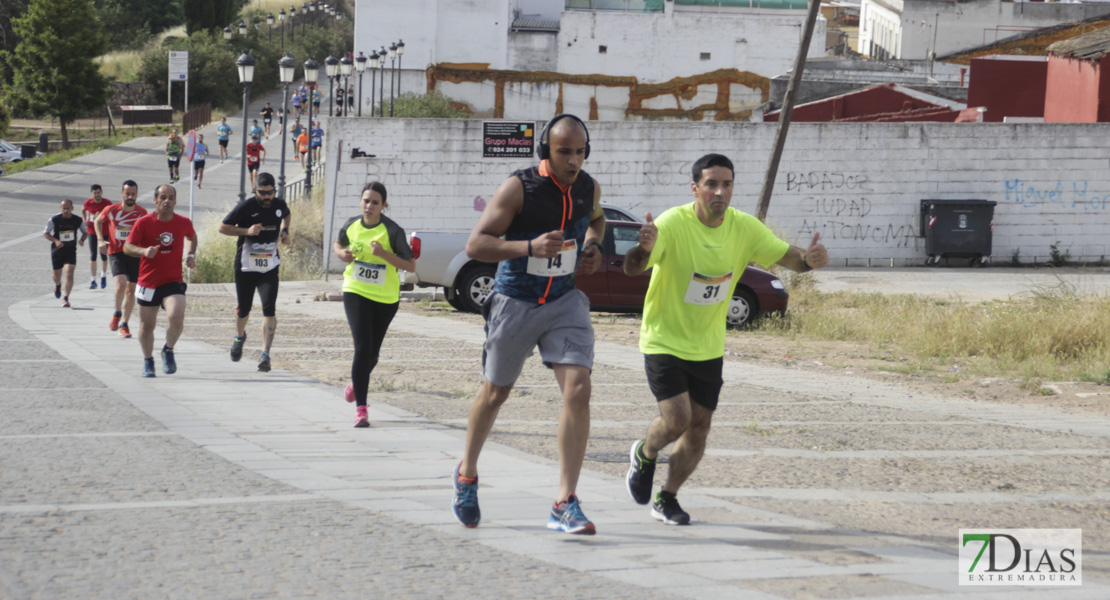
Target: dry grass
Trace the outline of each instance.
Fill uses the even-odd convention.
[[[1080,294],[1066,283],[1039,289],[1024,299],[970,304],[911,296],[855,293],[825,293],[815,290],[812,277],[790,276],[791,306],[785,317],[764,320],[759,326],[761,332],[795,338],[863,342],[913,358],[925,365],[950,367],[954,362],[974,374],[1011,376],[1025,379],[1074,380],[1110,383],[1110,297]]]
[[[310,198],[300,198],[289,201],[292,216],[290,228],[290,245],[281,248],[280,280],[295,281],[319,279],[323,274],[321,263],[320,250],[323,237],[324,186],[316,186]],[[229,204],[223,211],[214,211],[199,220],[205,224],[198,233],[197,267],[194,271],[192,281],[199,283],[225,283],[234,281],[233,263],[236,252],[236,238],[218,233],[219,223],[233,206]]]

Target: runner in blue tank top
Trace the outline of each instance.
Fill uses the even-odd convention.
[[[576,272],[593,273],[601,263],[600,243],[606,227],[600,204],[600,189],[596,181],[580,168],[589,154],[589,138],[585,125],[573,115],[559,115],[550,121],[540,139],[540,166],[515,172],[498,189],[469,238],[466,249],[470,259],[499,263],[494,292],[483,307],[487,337],[483,352],[484,382],[471,407],[463,456],[452,477],[454,489],[453,514],[466,527],[476,527],[481,519],[477,499],[477,459],[497,417],[527,359],[538,345],[543,363],[553,369],[564,399],[559,428],[560,477],[559,492],[548,519],[547,528],[577,534],[594,534],[595,526],[584,515],[575,492],[585,452],[589,429],[590,372],[592,368],[594,340],[587,296],[574,287]]]

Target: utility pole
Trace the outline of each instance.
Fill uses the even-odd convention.
[[[773,147],[760,196],[757,213],[757,217],[761,222],[765,221],[774,184],[787,135],[798,89],[800,84],[815,24],[816,17],[820,6],[820,0],[809,0],[807,17],[801,42],[795,62],[793,72],[786,91],[783,107],[780,114]]]

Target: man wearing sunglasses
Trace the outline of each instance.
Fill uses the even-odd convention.
[[[235,337],[230,352],[231,360],[236,363],[241,359],[246,336],[246,328],[256,290],[263,310],[262,336],[262,349],[258,370],[266,373],[271,369],[270,351],[277,324],[276,305],[279,283],[279,244],[289,244],[290,210],[283,198],[276,197],[275,179],[271,173],[258,173],[256,181],[256,195],[241,202],[226,216],[219,228],[219,233],[238,237],[234,268],[238,302]]]

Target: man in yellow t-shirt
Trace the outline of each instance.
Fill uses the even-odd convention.
[[[630,452],[631,465],[627,478],[629,493],[638,504],[650,503],[657,454],[668,444],[676,442],[669,459],[668,478],[652,502],[652,517],[671,525],[688,525],[691,517],[677,504],[677,491],[696,468],[701,459],[723,381],[722,377],[727,308],[736,284],[748,263],[775,264],[800,272],[827,266],[828,253],[815,234],[807,250],[778,239],[761,221],[729,206],[733,191],[734,168],[728,157],[711,153],[694,162],[691,189],[695,202],[669,209],[653,221],[649,212],[639,235],[638,245],[628,252],[623,266],[627,275],[636,276],[652,268],[651,278],[645,299],[640,341],[649,385],[661,411],[649,426],[646,438],[634,442]]]

